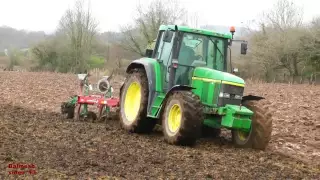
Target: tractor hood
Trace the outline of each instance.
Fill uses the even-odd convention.
[[[204,67],[196,67],[193,73],[193,77],[195,78],[199,78],[221,81],[230,82],[244,85],[245,83],[243,79],[239,77],[229,73],[216,70]]]

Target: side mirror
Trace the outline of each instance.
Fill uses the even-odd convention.
[[[174,32],[172,31],[167,30],[167,32],[166,30],[163,38],[163,41],[166,42],[170,43],[172,40],[172,39]]]
[[[151,58],[153,53],[153,50],[151,49],[146,49],[145,56],[149,58]]]
[[[247,51],[247,43],[241,43],[241,54],[246,55]]]

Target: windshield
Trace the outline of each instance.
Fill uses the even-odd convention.
[[[180,49],[178,61],[179,61],[179,64],[187,66],[194,66],[196,62],[202,62],[206,64],[206,67],[212,68],[217,70],[224,71],[225,69],[225,46],[226,40],[221,38],[211,37],[203,35],[196,34],[190,33],[184,33],[182,38],[182,43]]]

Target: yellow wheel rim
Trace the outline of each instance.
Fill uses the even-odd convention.
[[[237,131],[238,136],[241,141],[245,141],[247,139],[249,135],[249,133],[241,131]]]
[[[179,105],[178,104],[174,104],[171,108],[169,112],[168,123],[169,130],[172,132],[176,132],[179,128],[181,124],[181,110]]]
[[[126,93],[124,105],[124,110],[127,120],[130,122],[134,121],[138,113],[140,107],[141,101],[141,85],[136,82],[132,82],[134,83],[131,83]]]

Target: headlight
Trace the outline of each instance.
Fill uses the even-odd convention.
[[[236,99],[240,99],[241,101],[242,97],[241,95],[235,95],[234,98]]]
[[[219,97],[230,98],[230,95],[231,94],[227,93],[220,92]]]
[[[229,98],[232,96],[228,93],[222,92],[220,92],[219,97],[224,98]],[[242,96],[240,95],[234,95],[233,99],[236,99],[241,100],[242,98]]]

